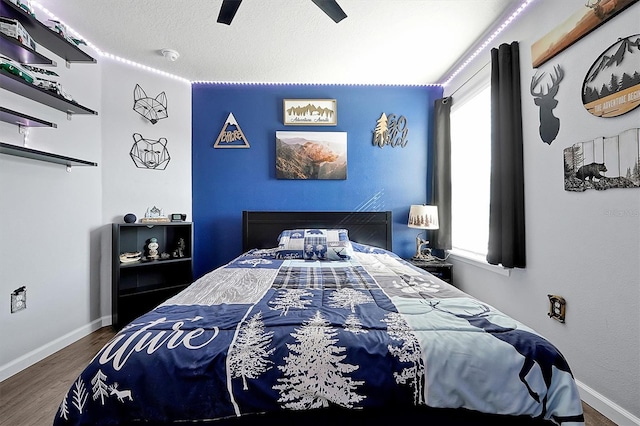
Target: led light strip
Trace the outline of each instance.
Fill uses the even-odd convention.
[[[484,42],[479,48],[474,51],[472,55],[441,84],[443,87],[446,86],[484,50],[499,34],[511,24],[513,20],[525,10],[525,8],[536,0],[526,0],[520,5],[516,11],[503,22],[501,26],[497,29]]]
[[[283,84],[281,85],[297,84],[295,83],[280,83],[240,82],[198,81],[191,81],[185,78],[156,69],[103,51],[89,41],[42,5],[35,1],[31,3],[46,14],[52,19],[60,22],[77,38],[84,40],[88,46],[94,50],[102,57],[110,59],[167,77],[190,84],[223,84],[274,85]],[[425,84],[424,85],[412,84],[409,86],[446,86],[464,69],[505,29],[535,0],[526,0],[503,22],[501,26],[497,29],[484,41],[482,45],[475,50],[465,61],[462,65],[453,72],[443,83]],[[296,83],[301,84],[318,85],[311,83]],[[366,85],[364,84],[343,84],[346,85]],[[393,85],[391,84],[377,84],[384,86]]]
[[[58,17],[43,6],[35,1],[31,3],[52,19],[58,21],[65,26],[68,31],[77,38],[84,40],[88,47],[96,51],[99,56],[113,60],[148,71],[167,77],[190,84],[191,84],[191,81],[185,78],[178,76],[144,65],[135,62],[103,51],[84,37]]]

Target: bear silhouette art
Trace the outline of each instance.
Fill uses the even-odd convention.
[[[596,162],[581,166],[576,173],[576,178],[583,180],[589,180],[593,183],[593,178],[601,179],[607,177],[600,174],[600,172],[606,172],[607,169],[604,163],[594,163]]]

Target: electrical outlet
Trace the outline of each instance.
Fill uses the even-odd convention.
[[[11,314],[21,310],[26,309],[26,287],[24,286],[14,290],[11,294]]]
[[[565,324],[566,307],[566,303],[565,299],[561,296],[556,295],[548,294],[549,302],[550,302],[548,315],[549,317],[558,321]]]

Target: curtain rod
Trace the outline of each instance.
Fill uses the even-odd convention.
[[[452,97],[463,87],[486,67],[491,64],[491,61],[490,61],[486,63],[472,75],[459,86],[456,89],[452,94],[447,97]]]

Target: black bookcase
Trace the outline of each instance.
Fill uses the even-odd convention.
[[[136,223],[128,224],[112,223],[112,324],[115,329],[119,329],[188,286],[193,281],[193,223],[183,222],[168,222],[149,224]],[[158,253],[168,253],[171,257],[165,260],[148,260],[144,258],[146,245],[151,238],[156,238],[158,243]],[[120,254],[142,251],[142,260],[130,263],[120,263]],[[173,257],[173,252],[177,249],[180,238],[185,242],[183,257]]]

